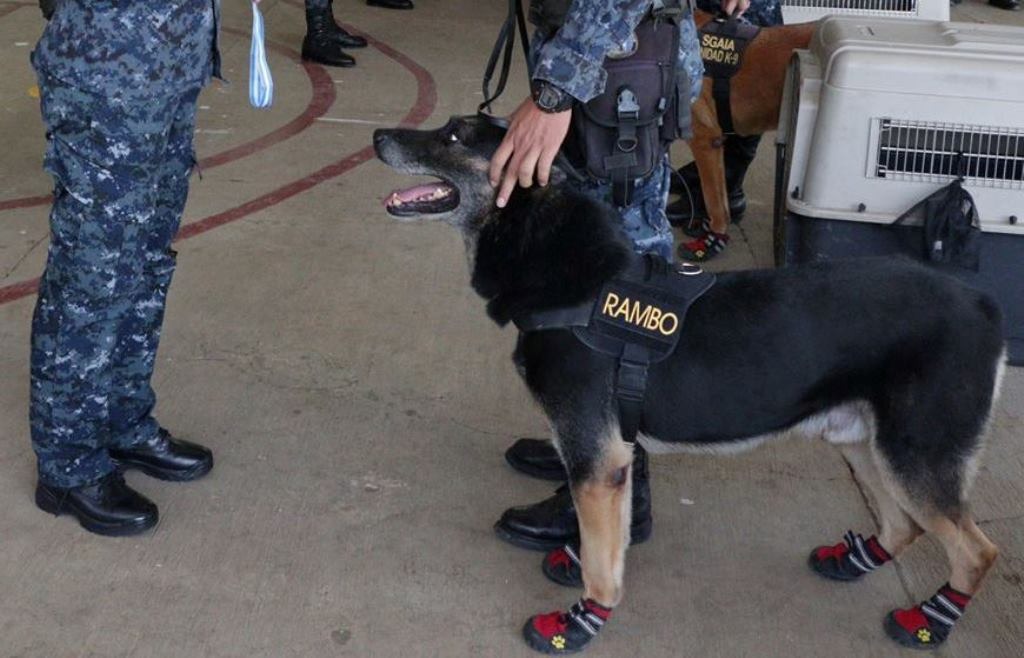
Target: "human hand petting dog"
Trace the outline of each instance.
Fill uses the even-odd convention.
[[[572,111],[546,113],[538,108],[529,96],[510,116],[510,124],[505,136],[490,162],[489,177],[492,186],[499,188],[495,204],[500,208],[504,208],[517,182],[524,188],[532,187],[535,177],[538,184],[545,187],[548,183],[552,164],[568,132]]]
[[[749,8],[751,3],[750,0],[721,0],[721,9],[729,16],[737,16],[741,15]]]

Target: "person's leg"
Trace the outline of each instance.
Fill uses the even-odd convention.
[[[112,359],[113,371],[113,398],[109,421],[112,445],[123,449],[148,441],[157,435],[159,426],[151,414],[156,402],[151,380],[163,322],[166,298],[175,267],[175,253],[170,246],[179,228],[188,193],[189,180],[195,161],[193,142],[197,98],[200,90],[195,89],[176,100],[164,150],[155,169],[156,189],[155,210],[147,225],[143,245],[142,284],[139,289],[119,327]]]
[[[353,48],[364,47],[366,43],[365,39],[350,34],[338,26],[333,17],[332,8],[333,0],[305,0],[305,12],[307,29],[302,46],[302,59],[330,66],[349,67],[355,65],[355,60],[341,49],[344,47]]]
[[[145,284],[142,274],[145,228],[155,212],[154,155],[163,151],[169,119],[159,102],[133,109],[108,103],[106,99],[40,75],[41,105],[49,142],[45,165],[56,181],[51,220],[51,240],[46,267],[40,282],[32,332],[30,421],[33,446],[38,457],[40,483],[53,487],[68,488],[92,484],[115,470],[108,454],[110,411],[113,401],[113,358],[120,326]]]
[[[172,113],[165,148],[156,165],[154,176],[158,188],[153,216],[147,223],[142,253],[142,283],[119,327],[112,358],[114,374],[109,420],[110,432],[110,456],[121,469],[137,468],[156,478],[175,481],[196,480],[209,472],[213,465],[212,453],[202,446],[175,438],[160,427],[152,414],[156,401],[151,382],[162,326],[167,295],[175,267],[176,254],[170,246],[179,228],[188,192],[189,177],[195,162],[193,143],[197,99],[200,91],[196,88],[167,101]]]

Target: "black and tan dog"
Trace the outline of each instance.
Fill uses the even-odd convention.
[[[845,543],[814,550],[810,565],[822,575],[839,580],[857,579],[903,551],[920,535],[930,531],[946,548],[951,568],[949,583],[922,605],[890,614],[885,630],[900,643],[925,649],[942,643],[997,557],[997,550],[971,518],[965,500],[977,467],[985,427],[998,391],[1004,356],[1000,311],[988,297],[953,280],[907,261],[878,259],[777,270],[727,273],[690,308],[678,345],[670,357],[651,367],[640,438],[650,449],[730,452],[794,432],[823,438],[841,450],[876,499],[882,520],[878,538],[849,534]],[[389,213],[403,220],[440,220],[458,229],[466,246],[475,290],[486,300],[488,315],[501,326],[520,313],[581,305],[637,258],[619,232],[616,212],[575,192],[558,171],[547,188],[518,189],[504,210],[495,209],[487,162],[503,137],[503,129],[487,118],[464,116],[435,131],[381,130],[373,136],[378,157],[401,173],[430,175],[441,180],[390,195],[386,202]],[[580,524],[584,598],[566,612],[533,617],[523,630],[534,649],[557,654],[578,650],[598,632],[620,600],[630,515],[632,451],[621,438],[612,384],[618,360],[590,350],[564,328],[524,333],[514,357],[526,384],[550,420],[556,445],[567,470]]]

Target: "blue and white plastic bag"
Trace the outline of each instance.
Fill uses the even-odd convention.
[[[264,21],[255,1],[252,5],[253,13],[252,36],[250,55],[249,95],[250,104],[256,108],[266,108],[272,105],[273,99],[273,80],[266,56],[265,44]]]

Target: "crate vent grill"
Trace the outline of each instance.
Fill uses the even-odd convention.
[[[826,13],[856,15],[897,16],[916,16],[918,8],[918,0],[782,0],[782,6],[788,8],[795,8],[821,10]]]
[[[962,172],[968,185],[1012,189],[1024,189],[1024,130],[1019,129],[961,124],[881,119],[876,164],[876,177],[895,181],[948,182]]]

